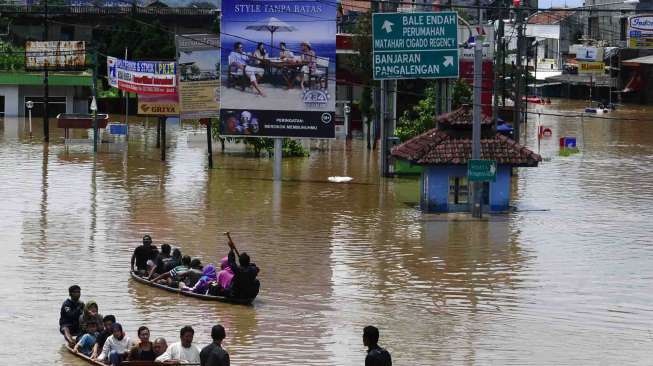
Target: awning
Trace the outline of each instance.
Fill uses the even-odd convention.
[[[530,74],[536,77],[537,80],[546,80],[546,78],[556,76],[562,75],[562,71],[556,70],[552,71],[546,70],[548,71],[538,69],[537,72],[533,71],[530,71]]]
[[[642,64],[651,65],[653,65],[653,55],[649,56],[647,56],[635,58],[634,59],[626,60],[622,61],[622,65],[627,66],[636,67]]]
[[[639,71],[637,71],[626,85],[623,91],[625,93],[632,92],[636,92],[640,90],[641,88],[641,76]]]

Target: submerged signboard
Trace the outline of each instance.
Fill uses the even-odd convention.
[[[176,94],[176,62],[141,61],[129,61],[109,56],[107,58],[107,68],[109,84],[124,91],[142,94],[162,95],[167,94]]]
[[[335,138],[335,99],[336,15],[337,7],[323,2],[304,0],[224,0],[222,4],[221,43],[221,134],[230,136]]]

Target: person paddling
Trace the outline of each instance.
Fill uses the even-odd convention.
[[[70,298],[63,303],[61,308],[59,321],[60,333],[63,334],[66,341],[70,347],[74,347],[76,343],[74,337],[78,335],[81,331],[79,321],[84,309],[85,304],[80,300],[81,294],[81,288],[77,285],[73,285],[68,288]]]
[[[248,254],[244,252],[243,253],[239,253],[232,240],[229,232],[224,232],[228,239],[228,245],[231,249],[228,255],[228,263],[234,275],[231,281],[231,296],[239,298],[253,298],[257,296],[260,286],[257,276],[260,271],[256,264],[252,263]],[[236,256],[237,254],[239,264],[236,263]]]

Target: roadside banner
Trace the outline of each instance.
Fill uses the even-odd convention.
[[[25,47],[25,69],[29,71],[36,70],[77,70],[85,68],[85,41],[27,41]]]
[[[140,94],[150,94],[155,95],[176,94],[176,62],[141,61],[129,61],[109,56],[107,59],[107,68],[109,84],[124,91]]]
[[[170,95],[146,95],[142,94],[138,96],[138,115],[145,115],[168,116],[179,115],[180,110],[178,101],[178,97],[176,94]]]
[[[605,66],[604,62],[586,61],[578,61],[578,70],[579,74],[605,74]]]
[[[182,119],[194,119],[219,117],[220,81],[220,36],[212,34],[194,34],[190,35],[176,35],[177,57],[179,72],[179,100]]]
[[[318,1],[304,0],[222,0],[221,45],[221,134],[229,136],[335,138],[335,110],[336,18],[337,6]]]

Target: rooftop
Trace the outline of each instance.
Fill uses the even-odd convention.
[[[445,124],[453,126],[472,125],[473,123],[473,110],[471,105],[463,105],[463,106],[451,112],[445,113],[435,118],[439,124]],[[481,118],[481,125],[490,125],[493,123],[492,119],[486,116],[482,115]]]
[[[472,141],[468,138],[455,138],[436,128],[430,130],[399,145],[392,149],[392,155],[419,165],[467,164],[472,156]],[[496,134],[493,138],[481,139],[481,159],[496,160],[498,164],[504,164],[514,166],[536,166],[542,160],[541,156],[511,139],[500,134]]]
[[[84,86],[91,87],[92,83],[92,74],[83,72],[71,73],[58,73],[50,72],[48,79],[49,86]],[[43,85],[43,73],[15,72],[0,72],[0,85]]]
[[[572,10],[568,10],[564,11],[543,11],[536,13],[529,17],[527,23],[530,24],[553,25],[559,24],[563,20],[570,16],[575,12]]]

